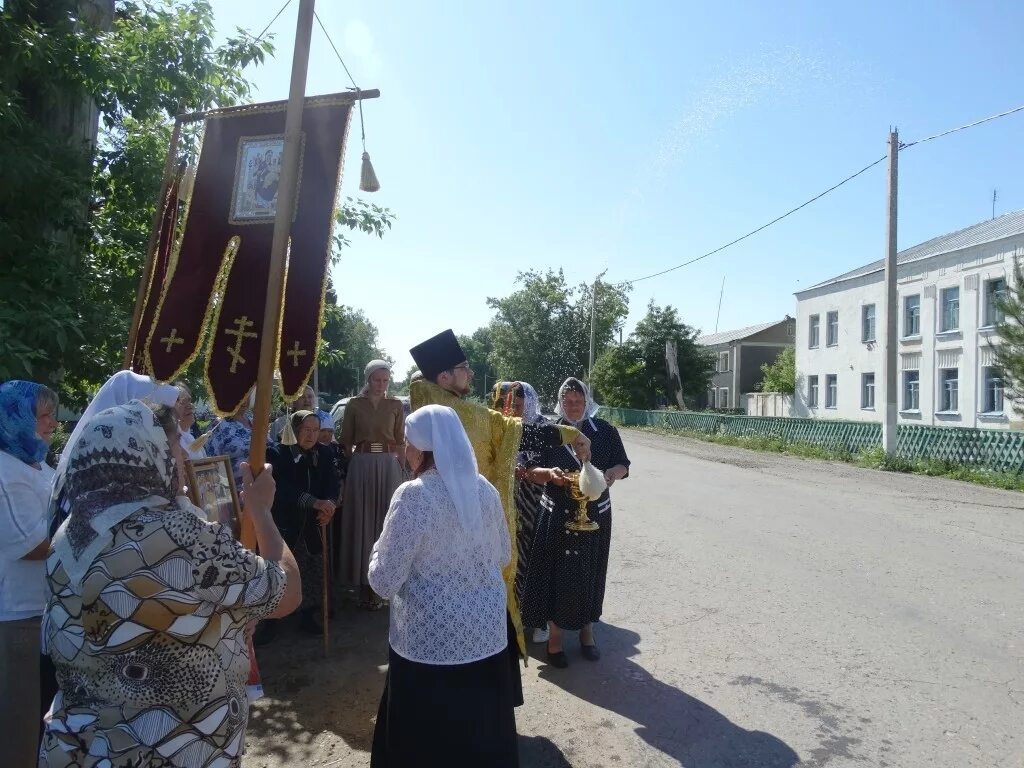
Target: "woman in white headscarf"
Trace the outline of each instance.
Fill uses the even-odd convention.
[[[564,524],[574,516],[577,506],[566,488],[565,473],[581,471],[582,464],[570,448],[560,447],[543,451],[537,465],[561,470],[561,477],[552,477],[545,487],[530,555],[522,605],[522,617],[525,625],[540,627],[547,621],[550,631],[547,648],[547,660],[555,668],[565,668],[569,662],[562,645],[562,629],[578,630],[582,656],[590,662],[601,658],[592,627],[602,614],[612,529],[612,509],[609,491],[605,490],[598,499],[588,503],[588,517],[599,525],[598,530],[579,532],[567,530]],[[630,465],[617,428],[596,416],[597,409],[588,387],[577,378],[569,378],[560,387],[556,412],[560,423],[574,426],[591,441],[591,464],[603,473],[607,487],[628,475]]]
[[[360,394],[350,399],[345,408],[340,441],[346,456],[351,457],[348,463],[341,516],[342,551],[338,570],[340,582],[346,586],[359,587],[359,606],[373,610],[383,604],[370,588],[367,573],[372,546],[380,535],[392,496],[403,479],[404,412],[401,401],[387,395],[391,374],[390,365],[384,360],[373,360],[365,368],[365,384]]]
[[[180,393],[179,389],[173,385],[156,383],[150,377],[125,370],[112,375],[100,388],[89,403],[64,446],[56,469],[51,499],[51,517],[50,526],[52,534],[68,515],[68,505],[64,493],[69,459],[83,435],[87,424],[100,412],[116,406],[124,405],[133,400],[140,400],[158,406],[175,407]]]
[[[391,600],[389,669],[375,727],[371,768],[399,766],[481,766],[504,768],[518,765],[512,673],[507,655],[506,592],[501,570],[511,560],[511,544],[498,493],[478,472],[473,450],[456,412],[442,405],[428,405],[414,412],[406,423],[406,455],[416,478],[400,486],[393,498],[380,539],[374,545],[369,570],[370,583],[378,594]]]

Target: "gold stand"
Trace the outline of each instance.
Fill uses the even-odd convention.
[[[579,483],[579,472],[574,472],[566,475],[570,482],[568,489],[570,495],[578,506],[575,518],[565,523],[566,530],[581,532],[599,530],[599,524],[589,519],[587,512],[588,497],[581,491]]]

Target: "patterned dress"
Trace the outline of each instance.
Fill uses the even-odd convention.
[[[56,552],[46,562],[51,593],[42,633],[56,666],[60,689],[46,727],[39,765],[48,767],[105,768],[231,768],[240,764],[248,712],[246,685],[249,669],[245,626],[271,613],[282,597],[286,579],[280,567],[241,547],[225,527],[200,521],[190,509],[139,510],[114,527],[112,543],[92,562],[79,590],[73,588]]]

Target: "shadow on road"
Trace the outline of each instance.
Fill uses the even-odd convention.
[[[299,633],[293,619],[285,619],[274,642],[256,650],[266,696],[250,709],[249,733],[259,740],[260,750],[292,765],[296,760],[328,758],[316,737],[325,732],[336,734],[354,751],[369,752],[372,741],[373,725],[384,684],[388,650],[388,611],[368,612],[342,607],[331,624],[330,654],[324,657],[322,639]]]
[[[540,678],[589,703],[615,713],[638,724],[636,733],[650,745],[687,768],[792,768],[800,762],[797,752],[772,734],[744,729],[710,706],[676,688],[661,682],[629,658],[637,654],[640,636],[631,630],[600,623],[596,634],[602,650],[602,660],[591,664],[574,652],[578,646],[571,632],[566,637],[566,649],[570,656],[571,666],[563,671],[544,665],[539,670]],[[530,654],[545,664],[544,645],[533,645]]]
[[[519,746],[520,768],[572,768],[571,764],[562,752],[553,742],[546,738],[537,736],[531,737],[519,736]]]

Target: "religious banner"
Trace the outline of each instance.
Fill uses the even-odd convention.
[[[162,205],[155,251],[152,258],[153,267],[144,291],[139,327],[145,329],[151,328],[155,315],[161,288],[165,282],[172,253],[178,218],[179,198],[179,184],[183,169],[179,169],[178,173],[170,179]],[[151,373],[146,366],[144,341],[143,337],[137,340],[132,351],[132,370],[141,373]]]
[[[282,154],[286,102],[278,102],[209,112],[206,119],[202,148],[180,245],[168,269],[163,292],[153,323],[140,332],[146,334],[145,366],[158,380],[169,381],[181,375],[206,345],[206,378],[212,405],[219,414],[230,414],[242,406],[257,378],[262,334],[275,333],[285,397],[297,397],[312,373],[318,347],[334,211],[353,94],[306,98],[303,112],[298,185],[292,223],[281,330],[262,328]]]

